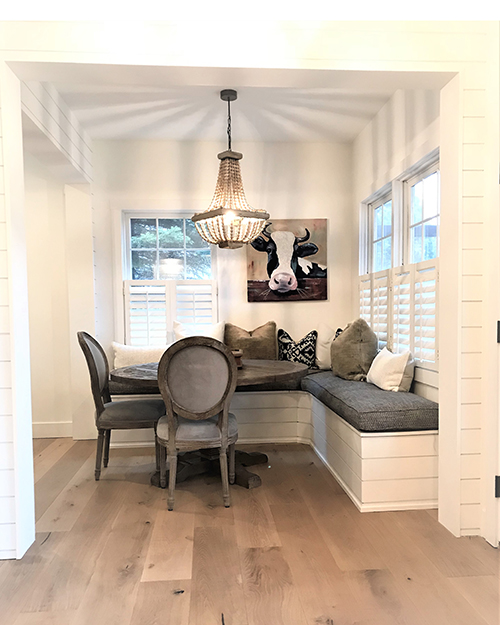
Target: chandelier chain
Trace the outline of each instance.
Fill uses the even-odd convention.
[[[228,145],[228,149],[231,150],[231,119],[230,104],[230,100],[227,101],[228,107],[227,127]]]

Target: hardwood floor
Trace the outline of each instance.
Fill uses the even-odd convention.
[[[254,467],[264,481],[261,488],[249,491],[236,486],[231,487],[232,507],[224,509],[220,481],[215,477],[197,477],[177,486],[174,512],[167,512],[165,492],[148,485],[154,465],[153,449],[111,449],[109,468],[104,470],[100,482],[93,481],[94,441],[34,440],[36,491],[37,540],[21,561],[0,561],[0,612],[2,625],[310,625],[499,625],[499,553],[480,538],[455,538],[437,523],[435,512],[421,511],[360,514],[309,447],[300,445],[258,446],[269,455],[269,466]]]

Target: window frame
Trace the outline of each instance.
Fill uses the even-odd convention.
[[[438,222],[437,231],[437,253],[435,257],[439,259],[440,245],[440,218],[441,214],[440,191],[440,166],[439,159],[434,159],[432,163],[422,167],[410,176],[403,179],[403,204],[402,208],[403,218],[403,264],[416,264],[432,259],[427,259],[423,258],[416,261],[412,261],[411,256],[411,229],[419,225],[423,225],[427,222],[437,217]],[[437,172],[438,174],[438,212],[436,216],[411,224],[411,188],[419,182]]]
[[[392,188],[384,194],[379,196],[375,200],[368,204],[368,242],[369,246],[368,253],[368,273],[375,273],[391,269],[394,265],[394,241],[395,237],[394,226],[394,220],[395,214]],[[375,240],[375,210],[382,207],[382,227],[383,225],[383,207],[390,201],[391,203],[391,234]],[[391,244],[391,262],[389,267],[382,267],[376,270],[374,267],[374,252],[376,243],[390,238]],[[382,259],[383,257],[383,243],[382,245]]]
[[[191,219],[193,211],[180,211],[160,210],[122,210],[122,280],[133,280],[132,272],[131,223],[131,219],[182,219],[184,220]],[[217,280],[217,259],[215,246],[211,245],[207,248],[193,248],[194,250],[199,249],[209,249],[211,262],[211,275],[208,280]],[[164,278],[170,280],[197,280],[197,278],[190,278],[181,277],[177,278]],[[158,252],[160,248],[156,247],[149,250]],[[175,249],[179,250],[190,251],[184,247]],[[163,279],[156,275],[153,280]]]
[[[409,285],[411,293],[420,293],[417,278],[428,271],[435,271],[436,291],[434,297],[435,307],[434,360],[419,360],[414,352],[417,369],[436,383],[430,385],[438,389],[439,351],[438,318],[439,314],[439,271],[441,196],[439,148],[437,148],[382,187],[361,203],[360,208],[359,233],[359,279],[358,283],[360,315],[372,325],[377,318],[376,331],[380,347],[386,343],[385,334],[387,335],[387,347],[392,350],[395,337],[395,288],[400,273],[409,273],[411,277]],[[438,221],[437,240],[437,254],[434,258],[411,262],[411,187],[436,172],[438,173],[438,210],[437,215],[415,223],[415,225],[424,224],[437,216]],[[389,200],[392,199],[392,263],[390,268],[374,271],[374,210]],[[422,338],[421,324],[416,323],[416,310],[418,302],[415,297],[411,305],[413,319],[409,331],[411,350]],[[388,313],[387,320],[379,322],[385,305],[380,299],[376,286],[387,277],[388,282],[387,309]]]

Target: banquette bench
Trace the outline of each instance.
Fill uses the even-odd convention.
[[[239,443],[284,443],[299,442],[311,445],[360,511],[400,510],[437,507],[438,433],[438,404],[413,393],[384,391],[367,382],[346,380],[335,376],[332,371],[314,371],[294,384],[279,383],[256,387],[235,394],[230,408],[239,421]],[[132,396],[141,390],[110,381],[111,395]]]

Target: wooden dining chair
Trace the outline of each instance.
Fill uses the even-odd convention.
[[[100,479],[103,452],[104,450],[104,467],[108,467],[111,430],[116,429],[128,429],[155,428],[156,456],[157,471],[159,471],[160,450],[156,441],[156,427],[159,420],[165,413],[165,405],[162,399],[143,399],[120,401],[116,402],[112,401],[109,391],[109,367],[107,358],[103,349],[96,339],[86,332],[78,332],[77,335],[80,346],[86,359],[90,375],[91,386],[95,407],[95,417],[98,434],[95,471],[95,481]]]
[[[229,411],[229,405],[237,384],[237,369],[236,362],[228,347],[213,338],[194,336],[177,341],[163,355],[158,366],[158,385],[166,406],[166,415],[158,421],[157,436],[159,445],[165,449],[160,452],[160,484],[166,486],[166,466],[168,461],[169,476],[167,504],[169,510],[173,510],[178,452],[192,451],[202,449],[219,448],[219,455],[224,505],[230,507],[229,482],[234,483],[235,469],[234,459],[235,443],[238,437],[237,420]],[[229,448],[229,476],[227,453]]]

